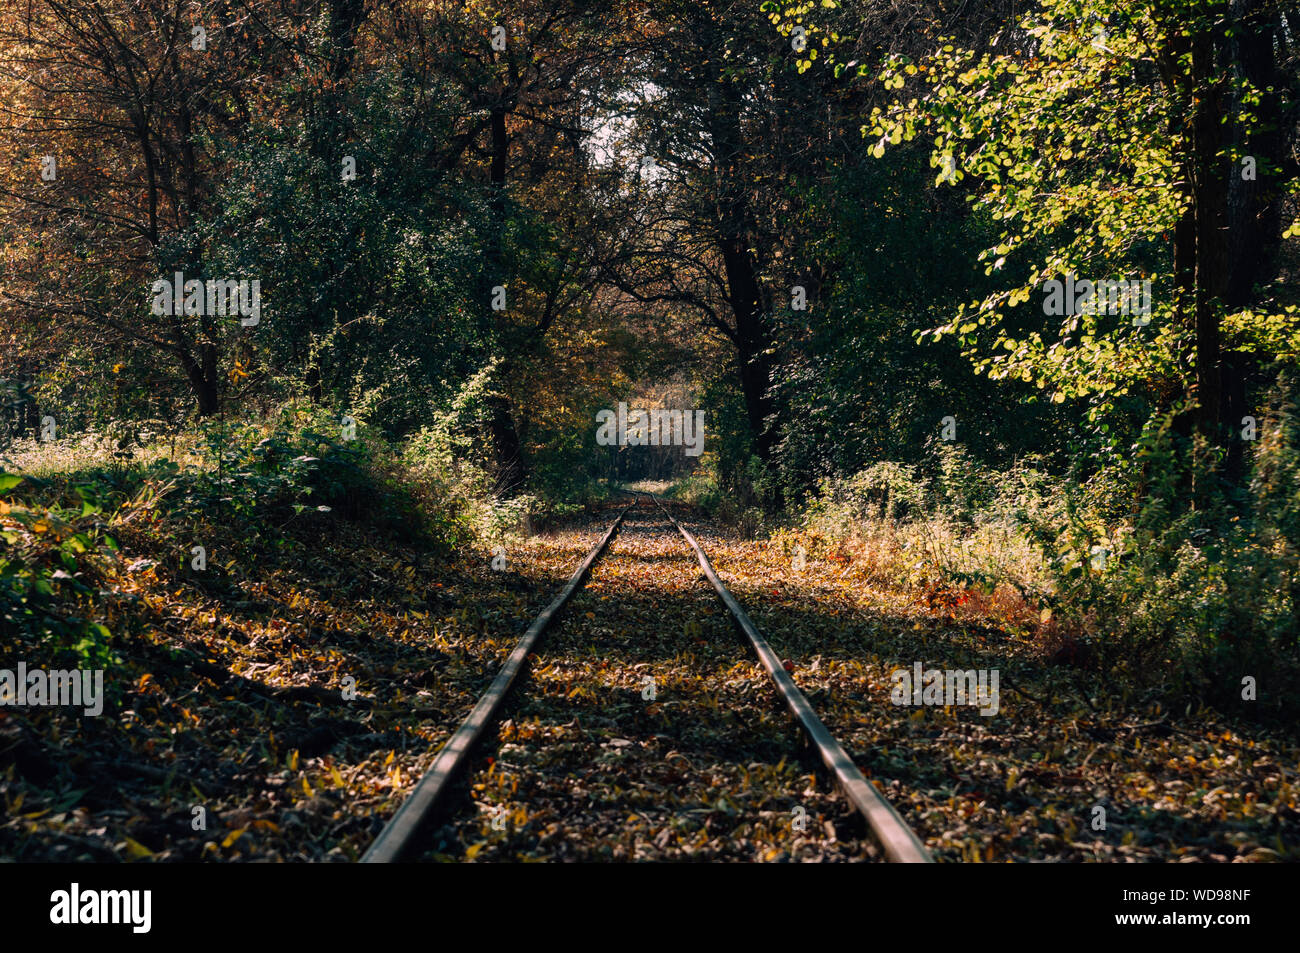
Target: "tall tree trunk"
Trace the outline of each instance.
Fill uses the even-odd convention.
[[[485,400],[489,410],[489,430],[493,444],[497,467],[496,482],[497,493],[507,496],[515,495],[522,490],[526,477],[521,444],[513,416],[510,402],[504,395],[494,394]]]
[[[490,178],[490,235],[485,257],[484,279],[481,291],[483,307],[491,308],[491,287],[505,284],[503,247],[507,209],[506,182],[509,151],[509,136],[507,126],[507,108],[498,104],[490,112],[489,130],[491,143]],[[527,468],[510,401],[504,394],[495,394],[487,400],[490,414],[489,429],[497,471],[496,479],[498,492],[506,496],[514,496],[522,490],[527,478]],[[505,312],[491,311],[490,319],[494,327],[497,346],[507,354],[500,378],[508,379],[508,373],[504,368],[510,365],[515,344],[512,325]]]
[[[1193,38],[1191,52],[1192,79],[1195,96],[1191,120],[1192,138],[1193,205],[1195,210],[1196,244],[1195,266],[1196,272],[1195,309],[1197,432],[1211,454],[1229,447],[1225,393],[1235,387],[1234,368],[1223,360],[1220,325],[1222,302],[1228,276],[1227,221],[1227,188],[1224,180],[1225,114],[1224,85],[1218,55],[1222,49],[1217,30],[1202,32]],[[1197,503],[1207,503],[1213,490],[1203,481],[1194,489]],[[1209,467],[1200,467],[1198,480],[1206,480]]]
[[[330,29],[332,50],[329,71],[332,77],[340,80],[350,71],[356,52],[356,40],[358,32],[368,13],[365,0],[330,0]]]
[[[775,428],[771,419],[774,409],[769,394],[771,379],[770,345],[764,324],[759,288],[752,259],[745,249],[742,237],[724,237],[721,250],[729,291],[729,304],[735,317],[737,358],[739,366],[741,389],[748,421],[755,440],[754,451],[764,462],[770,461],[775,446]]]
[[[216,372],[216,351],[208,345],[201,348],[201,361],[187,354],[181,357],[182,364],[196,399],[198,416],[205,417],[214,415],[220,410],[220,398]]]
[[[744,147],[741,125],[741,93],[735,85],[724,80],[710,89],[712,119],[710,131],[718,180],[718,244],[727,285],[727,299],[735,321],[735,336],[742,394],[750,427],[754,437],[754,452],[765,462],[772,460],[776,439],[775,407],[770,397],[772,363],[770,352],[772,346],[764,316],[757,264],[750,249],[757,228],[747,202],[745,184],[739,181],[739,160]]]
[[[1278,89],[1284,86],[1276,68],[1276,40],[1283,36],[1280,14],[1261,16],[1262,0],[1234,0],[1234,12],[1238,25],[1227,49],[1232,71],[1263,92],[1255,109],[1261,121],[1255,128],[1237,131],[1236,149],[1253,162],[1253,178],[1246,176],[1246,167],[1238,161],[1229,171],[1226,214],[1228,270],[1223,290],[1223,304],[1229,313],[1248,307],[1257,287],[1273,280],[1277,273],[1282,231],[1282,168],[1288,155],[1287,121]],[[1232,484],[1239,484],[1245,476],[1245,446],[1238,432],[1243,417],[1249,414],[1246,383],[1256,370],[1248,355],[1231,354],[1225,359],[1224,414],[1230,434],[1225,478]]]
[[[1280,244],[1281,197],[1279,168],[1285,165],[1290,126],[1276,90],[1280,85],[1276,70],[1276,35],[1281,28],[1277,16],[1262,17],[1262,0],[1232,0],[1233,36],[1220,23],[1199,33],[1191,41],[1191,89],[1193,96],[1191,123],[1192,206],[1195,218],[1195,301],[1197,432],[1211,451],[1225,458],[1215,477],[1233,487],[1243,479],[1245,458],[1238,430],[1247,411],[1246,384],[1250,367],[1246,356],[1224,351],[1220,328],[1221,315],[1250,306],[1257,287],[1275,278]],[[1262,93],[1260,101],[1252,106],[1230,99],[1231,79],[1244,78]],[[1250,129],[1229,125],[1223,119],[1247,109],[1257,114],[1258,122]],[[1245,177],[1245,166],[1229,160],[1233,148],[1254,160],[1254,179]],[[1194,492],[1198,503],[1207,501],[1210,487],[1202,485]]]

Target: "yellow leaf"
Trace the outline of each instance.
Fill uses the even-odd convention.
[[[247,830],[247,828],[240,828],[228,834],[221,844],[221,848],[230,848]]]
[[[302,779],[302,786],[306,794],[310,797],[314,795],[314,791],[309,784],[305,776]]]
[[[467,860],[473,860],[475,857],[482,849],[485,846],[486,842],[478,842],[468,848],[465,855]]]
[[[127,837],[125,840],[127,854],[131,857],[137,859],[148,858],[154,856],[153,852],[139,842]]]

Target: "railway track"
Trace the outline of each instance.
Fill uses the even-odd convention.
[[[624,508],[555,598],[528,627],[491,684],[360,860],[366,864],[423,858],[473,857],[487,847],[486,859],[652,859],[681,856],[709,859],[751,859],[760,846],[800,832],[817,859],[931,862],[924,844],[860,771],[818,717],[767,641],[719,578],[700,543],[657,498],[646,496]],[[534,683],[501,726],[495,758],[475,752],[484,735],[507,709],[507,699],[531,656]],[[705,639],[705,627],[719,635],[733,627],[742,633],[770,683],[735,678],[741,661],[727,638]],[[793,770],[807,749],[815,753],[842,797],[797,788],[807,776]],[[473,799],[495,802],[489,827],[502,832],[493,846],[483,836],[483,815],[452,808],[452,792],[463,778]],[[637,582],[650,575],[674,597],[675,613],[637,596]],[[789,719],[771,711],[770,688],[774,687],[809,748],[791,744]],[[691,573],[674,530],[684,540],[727,614]],[[639,673],[634,685],[614,684],[603,655],[623,661],[620,671]],[[627,527],[631,555],[602,560],[621,529]],[[868,838],[839,836],[842,829],[857,832],[849,808],[864,821]],[[583,824],[597,848],[577,848],[574,830]],[[806,801],[824,820],[810,829]],[[584,603],[561,618],[561,609],[575,600]],[[542,649],[542,635],[556,629]],[[678,629],[673,614],[688,620]],[[527,827],[528,837],[509,834]]]

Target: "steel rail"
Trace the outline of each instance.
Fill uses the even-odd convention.
[[[645,494],[650,496],[691,546],[705,575],[733,616],[751,644],[786,705],[809,737],[826,767],[834,776],[850,802],[862,814],[890,861],[898,863],[932,863],[933,859],[921,841],[892,806],[860,772],[848,754],[824,725],[764,637],[722,582],[696,539],[672,515],[654,494]]]
[[[361,863],[389,863],[397,861],[410,849],[417,835],[467,760],[470,753],[498,712],[525,663],[529,653],[559,611],[582,586],[591,567],[606,549],[633,503],[624,508],[601,540],[587,555],[556,598],[541,612],[526,630],[491,684],[456,731],[440,750],[432,765],[362,857]]]

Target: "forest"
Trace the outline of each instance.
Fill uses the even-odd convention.
[[[633,507],[532,666],[421,857],[434,860],[876,860],[870,837],[805,750],[672,523],[679,519],[861,771],[938,861],[1300,861],[1300,7],[1286,0],[97,0],[23,0],[0,7],[0,710],[0,858],[24,861],[359,860],[539,613],[619,513]],[[57,670],[87,673],[79,705],[55,704]]]

